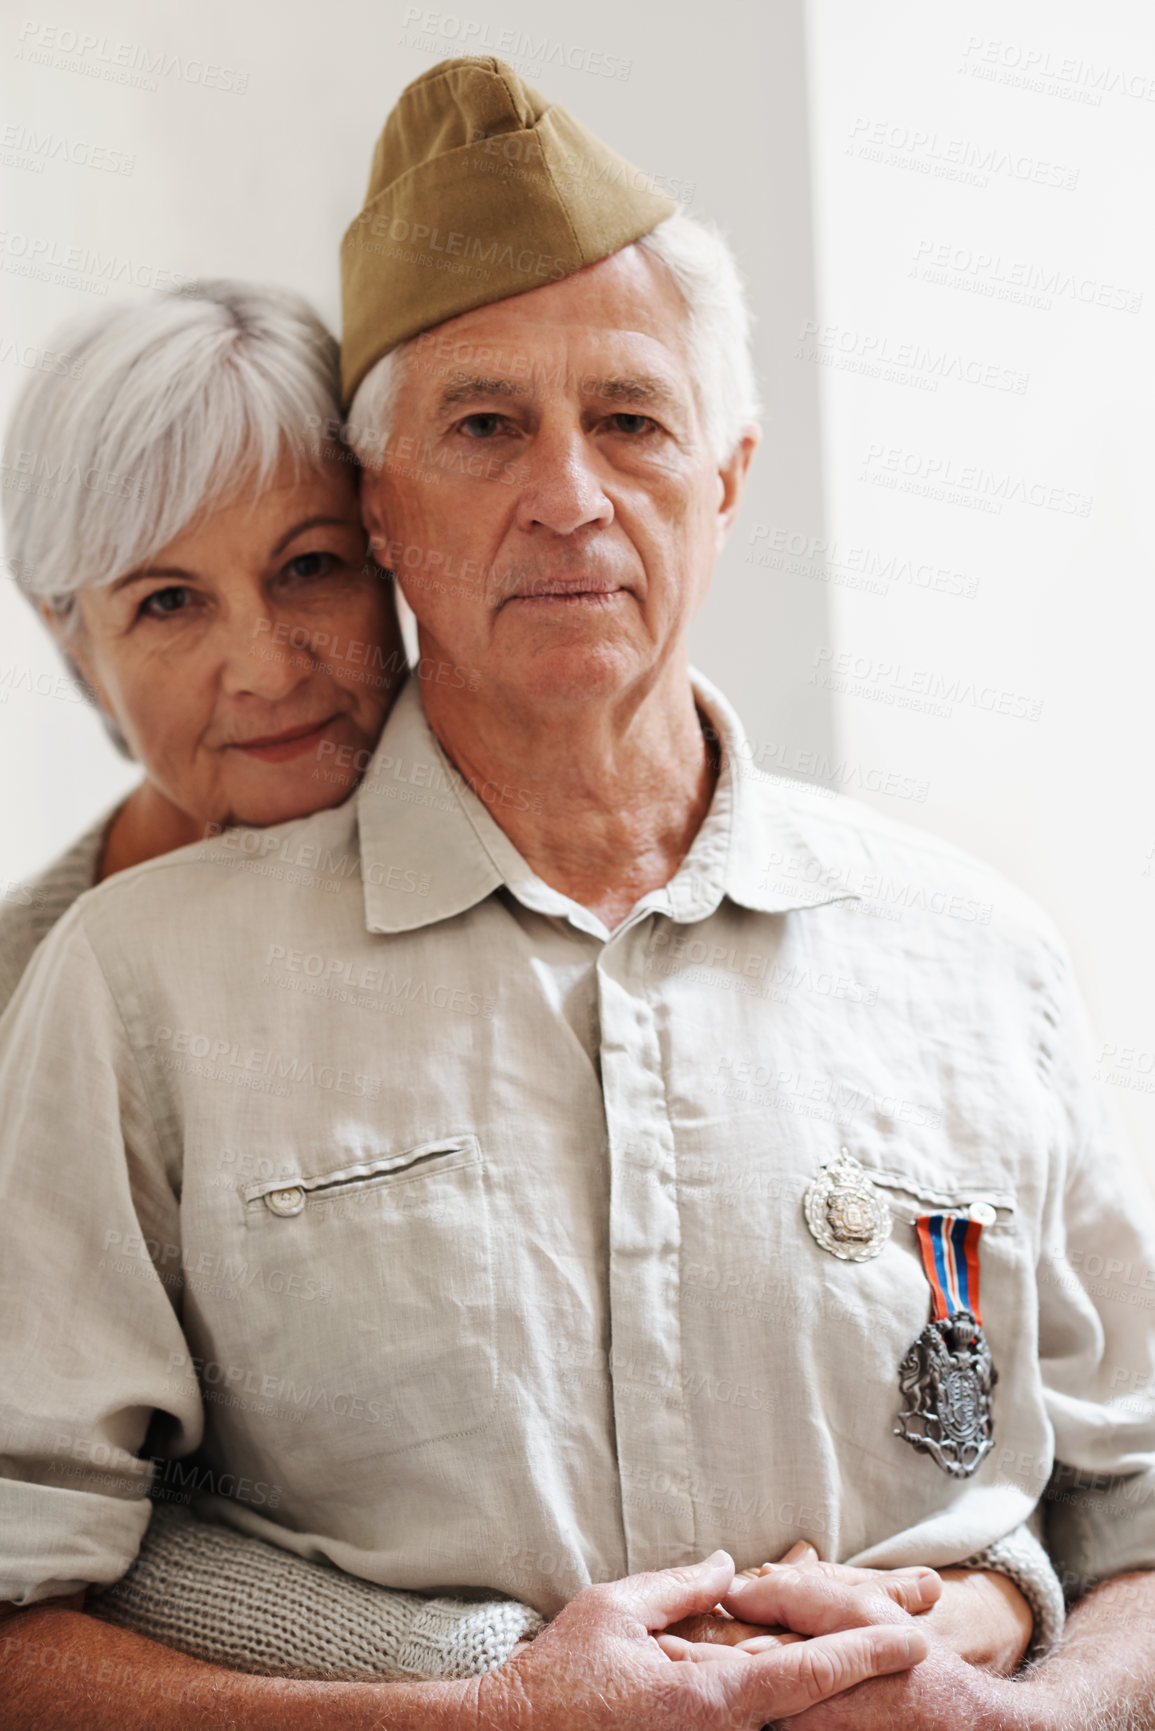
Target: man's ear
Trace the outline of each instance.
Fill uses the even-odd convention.
[[[369,540],[370,549],[378,564],[387,569],[391,568],[387,553],[390,538],[386,521],[383,497],[382,474],[362,467],[359,478],[359,499],[362,522]]]
[[[717,526],[717,548],[720,553],[742,497],[751,460],[761,438],[760,429],[752,425],[745,429],[734,450],[719,470],[720,492]]]

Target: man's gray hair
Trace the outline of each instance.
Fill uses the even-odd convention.
[[[705,435],[712,456],[721,464],[732,454],[746,429],[759,423],[760,407],[750,347],[751,319],[742,282],[732,251],[717,229],[679,212],[662,222],[635,244],[666,268],[681,293],[687,311],[690,358]],[[400,380],[402,360],[415,339],[399,345],[375,364],[357,389],[349,412],[348,440],[365,468],[381,466]]]
[[[24,387],[7,428],[4,456],[9,478],[3,497],[7,562],[26,594],[68,618],[78,589],[108,584],[143,563],[242,485],[258,493],[288,451],[313,467],[340,415],[337,343],[306,302],[290,291],[215,279],[149,301],[102,308],[60,328],[49,345],[60,359],[56,371],[36,373]]]

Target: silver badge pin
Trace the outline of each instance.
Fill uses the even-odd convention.
[[[875,1186],[864,1168],[843,1148],[836,1159],[823,1165],[805,1192],[803,1203],[807,1226],[818,1244],[838,1259],[858,1262],[872,1259],[882,1251],[891,1233],[893,1218],[888,1203]]]
[[[991,1393],[998,1378],[982,1328],[968,1311],[958,1310],[949,1318],[928,1323],[901,1363],[899,1376],[900,1390],[906,1404],[894,1432],[928,1455],[950,1476],[960,1478],[971,1476],[993,1445]]]
[[[992,1389],[998,1378],[983,1330],[979,1303],[980,1271],[979,1246],[984,1227],[975,1206],[965,1214],[938,1213],[919,1217],[914,1223],[923,1266],[932,1294],[932,1316],[903,1359],[898,1373],[903,1405],[895,1432],[952,1477],[965,1478],[974,1473],[993,1445]]]

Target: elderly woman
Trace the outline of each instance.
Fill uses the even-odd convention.
[[[142,779],[123,804],[74,845],[39,883],[35,920],[10,908],[1,928],[4,984],[71,898],[105,876],[202,837],[224,823],[271,824],[340,802],[355,782],[357,753],[376,742],[403,660],[390,583],[365,554],[354,467],[320,437],[335,412],[335,344],[306,306],[288,293],[209,283],[195,293],[106,310],[62,335],[77,363],[68,377],[35,374],[17,406],[6,439],[11,466],[29,470],[27,490],[4,493],[7,550],[19,580],[94,698],[116,741],[144,768]]]
[[[67,377],[35,374],[17,405],[5,441],[9,463],[29,484],[4,494],[7,553],[20,582],[93,699],[114,739],[142,768],[137,787],[0,911],[0,1010],[7,1004],[36,945],[78,896],[111,875],[229,825],[264,826],[306,815],[346,798],[376,741],[405,665],[390,578],[366,556],[355,465],[324,433],[339,419],[336,342],[303,301],[283,291],[217,281],[147,304],[106,308],[59,334],[77,364]],[[321,1676],[465,1676],[492,1667],[541,1625],[535,1613],[511,1601],[466,1604],[389,1591],[198,1519],[182,1505],[158,1501],[138,1559],[126,1578],[86,1604],[97,1615],[195,1655],[240,1669]]]

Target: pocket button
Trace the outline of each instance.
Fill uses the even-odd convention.
[[[304,1210],[306,1199],[305,1191],[299,1186],[290,1186],[266,1193],[265,1202],[271,1212],[279,1216],[295,1216]]]
[[[997,1220],[997,1210],[991,1203],[984,1200],[978,1200],[971,1204],[968,1211],[970,1219],[977,1222],[985,1228],[994,1225]]]

